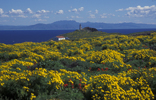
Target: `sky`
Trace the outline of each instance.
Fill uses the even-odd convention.
[[[137,23],[152,24],[156,24],[156,0],[0,0],[0,25],[32,25],[40,23],[47,24],[62,20],[74,20],[79,23],[90,22],[112,23],[130,23],[128,22]]]

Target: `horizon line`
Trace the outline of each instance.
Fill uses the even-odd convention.
[[[143,24],[156,25],[156,23],[139,23],[135,22],[137,23],[131,22],[122,22],[114,23],[100,22],[96,21],[96,22],[87,21],[81,22],[80,20],[80,22],[73,20],[60,20],[50,23],[46,23],[48,24],[42,23],[33,24],[27,25],[4,25],[0,24],[0,26],[28,26],[40,24],[42,24],[46,24],[44,25],[50,24],[61,21],[74,21],[81,24],[82,23],[89,23],[87,22],[92,23],[101,23],[112,24],[116,24],[129,23],[139,24]]]

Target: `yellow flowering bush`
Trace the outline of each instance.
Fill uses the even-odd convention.
[[[28,98],[32,99],[37,98],[40,94],[45,92],[49,95],[55,95],[49,93],[56,93],[58,97],[62,97],[58,93],[63,93],[67,91],[74,95],[73,97],[79,97],[75,93],[83,93],[83,96],[89,100],[103,100],[107,99],[118,100],[123,99],[130,100],[141,99],[145,100],[146,99],[150,100],[155,99],[154,97],[156,92],[155,87],[156,68],[152,67],[156,64],[156,51],[148,49],[154,42],[156,38],[156,33],[152,33],[151,36],[141,36],[131,37],[123,35],[112,35],[102,36],[90,38],[78,39],[74,41],[67,40],[61,41],[51,41],[38,43],[30,42],[19,43],[11,45],[0,43],[0,55],[1,59],[0,66],[0,94],[8,95],[4,93],[14,93],[19,95],[15,96],[21,99]],[[86,65],[82,62],[88,62],[86,69],[79,66],[71,69],[76,69],[81,71],[79,72],[66,70],[68,66],[72,63],[78,61],[83,61],[79,63]],[[132,61],[129,60],[134,60],[138,64],[137,60],[141,60],[145,68],[134,66]],[[65,59],[66,59],[72,62],[64,64],[60,61]],[[90,34],[81,34],[86,37]],[[21,92],[13,91],[12,88],[15,90],[19,90]],[[92,65],[96,69],[91,69]],[[32,67],[32,70],[27,70]],[[9,87],[11,85],[14,87]],[[115,74],[111,73],[115,72]]]

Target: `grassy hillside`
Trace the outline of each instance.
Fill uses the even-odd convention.
[[[152,33],[156,32],[156,31],[143,31],[145,32],[141,32],[131,33],[127,35],[129,36],[133,36],[144,35],[148,35]]]
[[[7,45],[0,42],[0,94],[1,100],[11,100],[9,99],[18,100],[16,99],[25,100],[62,100],[105,100],[109,99],[112,100],[140,100],[155,100],[156,96],[156,33],[152,33],[146,36],[131,36],[116,34],[108,34],[103,32],[91,33],[79,32],[75,31],[71,33],[65,35],[74,40],[50,41],[38,43],[32,42],[17,43],[12,45]],[[77,34],[76,36],[73,34]],[[95,35],[95,37],[91,36]]]
[[[86,30],[77,30],[69,33],[63,34],[60,35],[62,36],[70,38],[70,40],[80,39],[85,38],[89,38],[101,36],[104,36],[112,34],[121,34],[119,33],[109,33],[98,31],[94,32],[90,32]]]
[[[76,40],[84,38],[92,38],[101,36],[114,35],[123,35],[120,33],[108,33],[100,31],[91,32],[86,30],[77,30],[69,33],[61,34],[59,35],[70,38],[70,40]],[[132,36],[147,35],[151,34],[152,33],[156,32],[156,31],[146,31],[142,32],[139,32],[127,34],[127,36],[130,36],[128,37]],[[52,40],[51,38],[50,40]]]

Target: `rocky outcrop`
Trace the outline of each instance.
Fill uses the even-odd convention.
[[[86,30],[92,32],[97,31],[99,31],[95,28],[86,27],[81,30]]]

